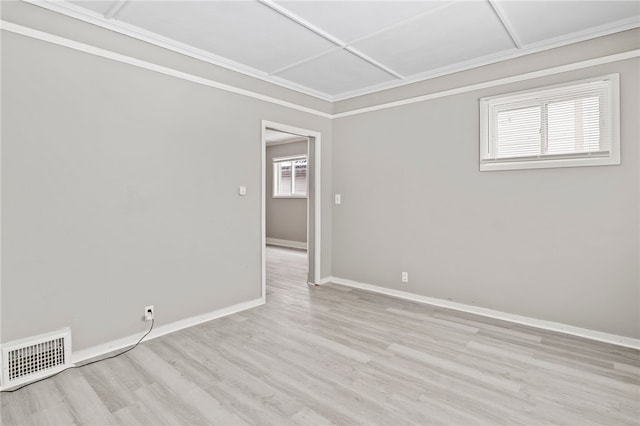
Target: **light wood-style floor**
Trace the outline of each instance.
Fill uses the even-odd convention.
[[[286,425],[290,424],[433,425],[507,424],[640,425],[640,355],[638,351],[422,305],[334,285],[310,287],[305,284],[306,253],[269,246],[267,305],[148,341],[122,357],[67,372],[12,394],[2,394],[2,425],[58,424],[189,425],[219,424]]]

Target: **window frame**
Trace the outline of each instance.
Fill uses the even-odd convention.
[[[306,199],[308,196],[308,155],[302,154],[300,155],[272,158],[273,170],[272,198],[291,198]],[[305,166],[306,176],[305,194],[295,193],[295,168],[292,166],[291,190],[291,194],[281,194],[278,192],[280,179],[279,178],[280,164],[287,162],[293,162],[304,159],[307,163]]]
[[[620,165],[620,124],[619,73],[606,75],[527,90],[480,98],[480,150],[479,155],[480,171],[514,170],[521,169],[555,168],[612,165]],[[491,149],[495,144],[495,140],[491,134],[497,118],[497,110],[506,105],[513,105],[515,110],[518,104],[526,105],[547,100],[564,88],[569,92],[577,86],[594,82],[607,82],[605,102],[608,109],[610,122],[600,126],[600,130],[609,131],[610,144],[608,156],[601,153],[578,153],[554,155],[526,156],[504,159],[495,158],[492,154]]]

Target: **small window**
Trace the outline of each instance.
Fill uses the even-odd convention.
[[[604,77],[536,90],[480,99],[481,122],[480,149],[480,171],[539,168],[608,165],[620,164],[619,137],[619,98],[618,75],[614,74]]]
[[[277,197],[302,198],[307,196],[307,160],[306,156],[295,156],[297,157],[273,158],[273,169],[274,173],[273,186],[273,196]]]

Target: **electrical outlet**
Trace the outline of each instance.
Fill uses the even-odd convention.
[[[154,319],[154,307],[153,305],[149,305],[144,308],[144,320],[146,321],[150,321]]]
[[[404,283],[408,283],[409,281],[409,279],[408,272],[402,272],[401,277],[401,281]]]

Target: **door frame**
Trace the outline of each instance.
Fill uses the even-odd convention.
[[[313,172],[313,178],[308,181],[313,183],[313,188],[309,188],[308,193],[313,199],[313,204],[310,198],[307,199],[307,253],[309,267],[313,267],[313,281],[309,284],[320,284],[321,278],[321,172],[321,133],[285,124],[266,120],[262,120],[261,127],[261,233],[261,265],[262,299],[266,301],[266,198],[267,194],[266,181],[267,166],[266,161],[266,128],[302,136],[307,138],[307,156],[313,163],[310,167]],[[313,259],[308,255],[313,252]],[[313,156],[310,151],[313,146]],[[309,207],[313,206],[313,210]],[[313,250],[311,246],[313,242]]]

